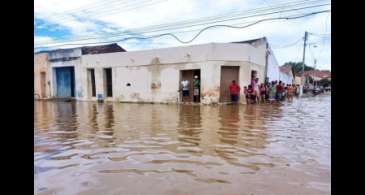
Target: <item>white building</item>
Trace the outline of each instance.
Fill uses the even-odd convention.
[[[67,87],[66,91],[69,96],[74,97],[78,100],[93,100],[102,99],[106,101],[129,102],[153,102],[166,103],[189,102],[193,101],[192,93],[187,97],[182,97],[180,92],[182,80],[190,80],[190,92],[193,88],[192,84],[193,76],[198,75],[200,82],[200,102],[206,104],[222,102],[229,102],[229,86],[232,80],[236,80],[242,88],[250,83],[252,73],[256,73],[260,83],[264,82],[266,73],[270,80],[278,80],[279,70],[276,60],[265,38],[233,43],[212,43],[197,45],[159,49],[125,52],[99,53],[81,53],[77,49],[67,54],[69,60],[56,61],[63,58],[54,58],[55,54],[49,56],[52,71],[60,67],[73,67],[74,73],[70,71],[74,78],[72,84],[72,76],[69,84],[65,85],[56,78],[52,78],[53,93],[55,97],[65,94],[62,88],[56,86],[60,84]],[[62,71],[58,71],[59,77],[62,77]],[[240,102],[246,102],[241,97]],[[54,72],[53,77],[58,76]],[[58,89],[61,92],[55,93]]]
[[[279,77],[278,81],[279,80],[286,84],[293,84],[294,80],[293,73],[291,69],[291,66],[288,66],[284,65],[280,67],[279,68]]]

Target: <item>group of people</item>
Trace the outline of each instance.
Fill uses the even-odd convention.
[[[277,81],[267,82],[258,85],[258,78],[254,78],[248,86],[245,86],[243,92],[245,96],[247,104],[266,103],[280,102],[285,100],[292,101],[294,96],[298,96],[300,92],[299,85],[290,84],[286,84],[281,81]],[[231,101],[234,103],[238,101],[240,93],[240,87],[234,79],[229,87],[231,97]]]

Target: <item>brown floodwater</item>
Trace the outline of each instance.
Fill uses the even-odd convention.
[[[298,195],[321,194],[331,194],[331,180],[331,100],[330,96],[318,96],[295,100],[291,103],[286,102],[281,105],[217,105],[213,106],[145,104],[100,103],[88,102],[34,102],[34,162],[35,194],[63,194],[67,195],[78,194],[105,194],[170,194],[174,195],[187,194],[221,194],[274,195],[294,194]]]

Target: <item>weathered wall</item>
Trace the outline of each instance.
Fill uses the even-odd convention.
[[[46,97],[43,98],[48,98],[51,96],[50,91],[50,85],[48,85],[48,82],[50,78],[48,68],[49,68],[48,59],[48,55],[49,54],[45,53],[34,54],[34,93],[40,95],[42,94],[41,87],[41,72],[44,72],[46,76],[46,82],[45,93]]]
[[[90,68],[95,68],[96,98],[99,94],[105,97],[105,92],[103,73],[103,68],[112,68],[113,82],[113,98],[107,98],[107,100],[126,102],[176,102],[179,100],[180,70],[201,69],[201,103],[215,103],[219,101],[220,83],[220,72],[221,66],[240,66],[239,79],[239,83],[242,87],[249,84],[251,70],[257,70],[260,82],[264,81],[265,61],[265,47],[261,45],[252,46],[248,44],[226,43],[213,43],[200,45],[152,50],[127,52],[122,52],[92,55],[84,55],[81,57],[80,66],[75,66],[76,82],[76,90],[84,95],[76,98],[80,100],[93,100],[97,99],[88,95],[87,69]],[[127,83],[132,84],[127,87]]]

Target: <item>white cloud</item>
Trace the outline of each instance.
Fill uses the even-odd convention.
[[[35,36],[34,38],[34,42],[36,43],[50,41],[54,40],[50,37],[46,36]]]

